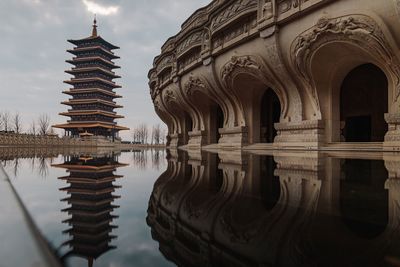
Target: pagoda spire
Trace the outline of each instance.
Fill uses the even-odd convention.
[[[96,13],[94,16],[93,26],[92,33],[92,37],[97,37],[97,24]]]

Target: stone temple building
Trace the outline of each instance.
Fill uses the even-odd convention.
[[[167,40],[148,75],[151,94],[157,114],[169,127],[168,143],[170,147],[204,148],[291,149],[329,149],[334,150],[359,149],[392,151],[400,149],[400,25],[400,0],[214,0],[209,5],[198,10],[184,22],[180,32]]]

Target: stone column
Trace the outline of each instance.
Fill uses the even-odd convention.
[[[384,139],[383,147],[385,150],[400,151],[400,113],[389,113],[385,114],[385,119],[388,124],[388,131],[385,136],[385,141]]]
[[[183,138],[182,134],[175,133],[168,136],[170,137],[169,146],[169,147],[174,148],[178,148],[178,147],[183,145]]]
[[[189,141],[187,147],[189,149],[196,149],[200,148],[204,145],[207,144],[206,137],[207,139],[207,132],[203,130],[199,131],[192,131],[188,133],[189,137]]]
[[[312,120],[308,121],[305,121],[289,123],[278,123],[274,125],[277,131],[277,135],[274,142],[274,147],[277,149],[306,149],[315,150],[320,148],[324,143],[324,124],[322,120]]]
[[[248,128],[243,126],[238,127],[224,128],[220,128],[218,132],[222,135],[221,136],[218,143],[220,148],[224,148],[229,149],[229,148],[236,149],[240,149],[248,144]]]

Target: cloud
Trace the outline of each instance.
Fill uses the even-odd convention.
[[[119,9],[119,6],[103,6],[94,2],[95,1],[83,0],[82,1],[83,3],[86,7],[88,11],[93,13],[96,14],[108,16],[108,15],[112,15],[117,13]]]

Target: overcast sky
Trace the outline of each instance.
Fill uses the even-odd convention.
[[[142,122],[152,125],[161,123],[154,111],[149,92],[147,74],[152,65],[153,58],[160,53],[160,48],[167,38],[177,33],[185,19],[197,9],[208,4],[211,0],[0,0],[0,111],[19,112],[22,117],[25,130],[29,128],[29,124],[42,113],[50,114],[52,124],[65,122],[68,118],[59,116],[59,112],[66,111],[69,107],[59,104],[70,97],[61,93],[70,87],[61,81],[71,78],[63,72],[72,67],[64,61],[73,57],[65,51],[73,47],[66,39],[78,39],[90,36],[93,13],[97,13],[98,23],[98,33],[106,40],[120,47],[116,52],[122,58],[115,62],[123,68],[116,71],[123,78],[116,80],[123,88],[116,91],[125,98],[116,100],[125,107],[116,110],[127,118],[119,120],[119,124],[132,128]],[[130,134],[126,132],[122,136],[129,139]]]

